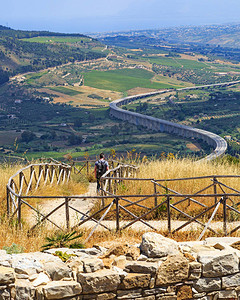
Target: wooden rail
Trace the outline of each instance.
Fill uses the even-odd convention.
[[[7,185],[7,213],[8,215],[16,213],[20,208],[18,204],[19,200],[23,195],[26,196],[28,195],[30,191],[37,190],[41,186],[51,185],[55,184],[57,185],[62,184],[69,181],[71,173],[72,167],[64,163],[60,163],[55,161],[56,162],[33,164],[31,164],[21,169],[10,178]]]
[[[223,223],[222,229],[223,235],[228,236],[240,229],[239,222],[236,224],[232,221],[240,221],[240,191],[238,187],[240,183],[240,175],[214,175],[185,178],[164,179],[144,178],[137,178],[137,167],[115,161],[111,163],[112,168],[101,177],[101,195],[91,196],[36,196],[28,195],[30,190],[37,189],[40,185],[65,183],[69,180],[71,172],[71,166],[54,162],[45,164],[31,165],[18,171],[15,175],[10,178],[7,187],[7,208],[8,214],[11,219],[16,217],[20,227],[24,218],[23,207],[27,207],[38,215],[38,221],[32,226],[31,231],[44,222],[49,222],[60,230],[69,229],[75,229],[91,221],[94,225],[87,239],[88,240],[99,226],[108,231],[114,230],[118,231],[126,229],[139,222],[153,230],[158,230],[149,220],[166,220],[168,232],[173,234],[193,223],[197,224],[202,230],[199,239],[203,237],[207,230],[219,236],[219,231],[211,225],[215,217]],[[118,190],[119,184],[127,185],[127,181],[141,182],[145,181],[152,186],[152,193],[143,195],[137,194],[119,194]],[[57,199],[61,202],[52,210],[44,214],[31,204],[31,199]],[[204,181],[204,186],[189,194],[175,188],[177,182]],[[97,201],[100,208],[93,208],[87,211],[74,207],[73,203],[79,199],[93,201]],[[60,225],[53,216],[64,210],[65,219]],[[237,180],[236,186],[232,187],[225,181],[230,179]],[[181,224],[173,227],[173,220],[182,220]],[[104,220],[113,220],[114,225],[105,224]],[[78,216],[75,223],[72,217],[73,213]],[[196,209],[191,210],[193,204]]]

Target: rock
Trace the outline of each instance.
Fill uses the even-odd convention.
[[[71,257],[66,263],[69,268],[71,268],[71,270],[76,272],[76,273],[80,272],[84,272],[83,266],[83,262],[82,258],[76,257]]]
[[[29,279],[29,275],[23,274],[17,274],[16,272],[15,277],[16,275],[16,279]],[[37,275],[36,273],[35,275]]]
[[[101,294],[98,294],[96,298],[98,300],[109,300],[116,299],[116,294],[114,293],[105,293]]]
[[[192,297],[192,291],[191,287],[187,285],[182,285],[184,286],[180,286],[180,288],[178,290],[177,295],[177,299],[180,300],[192,299],[193,295]]]
[[[14,270],[15,269],[11,268],[0,266],[0,284],[4,285],[5,284],[9,284],[14,282],[15,281]]]
[[[114,259],[112,265],[122,269],[124,269],[127,262],[126,257],[127,256],[122,255],[120,256],[119,256],[115,258]]]
[[[166,256],[170,254],[174,254],[178,253],[178,243],[171,239],[167,238],[166,238],[160,234],[155,233],[151,232],[147,232],[149,233],[145,233],[142,237],[142,242],[140,246],[141,252],[145,255],[152,258],[158,257],[162,257]]]
[[[87,259],[83,260],[83,266],[84,272],[89,273],[94,272],[98,270],[103,269],[104,265],[103,266],[103,261],[101,259],[93,258],[91,259]]]
[[[48,283],[49,281],[50,283],[50,278],[44,273],[40,273],[36,276],[38,277],[32,281],[32,285],[35,287],[39,286],[40,285],[44,285]]]
[[[217,295],[217,299],[221,300],[230,299],[237,299],[237,294],[235,290],[222,290],[218,292]]]
[[[198,299],[202,298],[206,296],[206,293],[204,292],[202,293],[197,293],[193,294],[193,299]]]
[[[41,262],[33,256],[33,253],[29,254],[25,254],[27,255],[20,253],[22,254],[13,254],[11,263],[13,268],[14,268],[16,273],[21,274],[31,275],[42,271],[43,270],[43,266]]]
[[[109,249],[106,254],[102,257],[100,258],[108,258],[112,255],[119,256],[124,255],[128,258],[133,260],[137,260],[137,259],[140,255],[140,249],[134,246],[130,246],[127,244],[117,244]]]
[[[156,273],[159,267],[159,264],[157,263],[148,262],[144,261],[137,261],[133,262],[128,262],[125,267],[127,269],[131,272],[135,273],[139,273],[154,274]]]
[[[25,274],[30,276],[37,273],[42,272],[44,267],[44,264],[49,262],[58,263],[62,263],[61,259],[59,257],[40,252],[35,252],[33,253],[27,253],[15,254],[11,255],[10,263],[13,268],[14,268],[16,273],[21,274]]]
[[[16,280],[15,284],[16,288],[16,300],[33,299],[35,298],[35,288],[30,284],[29,280],[24,280],[20,279],[22,280]]]
[[[196,259],[196,257],[192,256],[190,253],[186,252],[183,253],[183,254],[185,258],[187,258],[189,262],[194,262]]]
[[[150,282],[151,276],[150,274],[130,273],[129,273],[123,280],[119,287],[119,289],[127,289],[142,288],[146,288],[148,287]]]
[[[78,282],[82,285],[83,291],[84,294],[88,294],[108,292],[116,291],[118,286],[120,283],[120,277],[118,273],[110,270],[100,270],[93,273],[78,273],[77,276]]]
[[[44,264],[44,270],[48,273],[52,280],[60,280],[65,277],[72,277],[72,270],[65,264],[61,261],[57,262],[53,262],[49,261]]]
[[[238,287],[240,286],[240,273],[236,273],[238,274],[227,276],[222,278],[222,288],[235,287],[235,286]]]
[[[169,255],[166,261],[161,264],[157,272],[156,279],[156,284],[157,286],[166,285],[168,284],[180,282],[188,278],[189,272],[189,263],[187,259],[182,255],[178,254],[179,255]]]
[[[240,238],[238,237],[209,237],[205,239],[205,244],[208,245],[214,245],[218,243],[224,243],[230,246],[232,244],[236,242],[240,242]]]
[[[156,300],[177,300],[177,296],[173,296],[163,295],[156,295]]]
[[[155,300],[155,296],[148,296],[146,297],[142,297],[136,299],[138,300]]]
[[[108,249],[102,246],[98,245],[93,245],[93,248],[95,248],[101,252],[102,254],[100,255],[104,255],[108,250]]]
[[[6,289],[2,290],[0,290],[0,299],[3,300],[10,300],[11,298],[10,292]]]
[[[104,268],[111,269],[112,267],[112,266],[114,259],[112,258],[104,258],[102,259],[104,267]]]
[[[115,266],[114,267],[113,265],[112,270],[119,274],[121,280],[123,280],[128,273],[122,270],[122,269]]]
[[[79,283],[72,281],[52,281],[42,288],[43,293],[46,299],[62,299],[68,297],[73,297],[77,295],[81,294],[82,290],[81,286]]]
[[[140,255],[137,260],[140,261],[145,261],[149,258],[145,255],[141,254]]]
[[[140,289],[135,289],[137,290],[132,290],[128,291],[124,290],[118,290],[117,293],[117,299],[133,299],[138,298],[142,296],[142,290]]]
[[[239,265],[239,260],[236,254],[234,253],[230,253],[226,251],[222,251],[216,250],[215,251],[201,252],[198,255],[198,260],[202,265],[203,276],[206,277],[221,277],[221,276],[233,274],[238,272],[239,270],[238,263]]]
[[[158,294],[163,294],[167,292],[167,288],[165,287],[160,287],[162,288],[158,287],[153,288],[155,289],[151,289],[143,290],[143,296],[146,296]]]
[[[199,263],[195,261],[194,262],[190,262],[189,265],[189,278],[190,280],[197,279],[201,277],[201,270],[202,272],[201,267],[203,266]]]
[[[199,292],[207,292],[216,291],[221,289],[221,279],[219,278],[201,278],[194,282],[193,287]]]

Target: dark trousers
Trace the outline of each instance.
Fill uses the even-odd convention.
[[[97,190],[99,191],[101,186],[100,185],[100,178],[97,178]]]

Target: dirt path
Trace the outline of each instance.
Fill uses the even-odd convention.
[[[94,205],[97,200],[91,199],[72,199],[69,203],[70,206],[82,212],[82,213],[89,214],[90,210]],[[58,225],[64,228],[66,225],[66,218],[65,205],[64,205],[59,209],[49,218]],[[65,201],[62,199],[56,199],[58,200],[47,201],[40,206],[39,210],[45,215],[53,210],[62,203]],[[168,231],[168,225],[167,220],[151,220],[146,222],[156,229],[162,231]],[[83,216],[72,209],[70,209],[70,226],[77,224],[83,219]],[[128,228],[132,230],[139,231],[146,231],[153,230],[148,226],[139,221],[133,224]],[[186,231],[191,231],[201,229],[203,230],[203,226],[201,226],[195,222],[186,226],[181,230]],[[96,183],[90,183],[88,192],[79,196],[96,196]],[[216,231],[223,230],[223,222],[213,222],[209,226]],[[186,221],[173,220],[171,223],[171,227],[172,231],[185,223]],[[108,221],[108,220],[101,223],[106,226],[110,229],[115,230],[116,226],[116,221]],[[89,221],[81,226],[88,229],[93,228],[97,223],[93,221]],[[239,225],[240,223],[239,221],[227,224],[228,230],[235,227]],[[132,221],[120,221],[120,229]],[[30,221],[33,226],[36,222],[36,217],[32,217]],[[46,222],[47,226],[56,229],[56,227],[49,222]],[[102,226],[98,226],[97,230],[105,230]]]
[[[69,201],[69,205],[74,208],[86,214],[89,212],[94,205],[94,202],[97,200],[91,199],[74,199],[73,197],[73,199]],[[48,200],[40,205],[39,204],[38,209],[42,214],[46,215],[57,207],[64,202],[64,199],[51,199],[53,200]],[[64,205],[60,208],[49,217],[49,219],[56,223],[58,225],[62,227],[66,227],[66,214],[65,205]],[[82,215],[78,213],[72,209],[69,210],[70,220],[70,226],[72,226],[80,222]],[[89,188],[87,193],[78,196],[95,196],[96,194],[96,183],[89,183]],[[32,225],[36,224],[37,218],[36,214],[35,216],[31,216],[29,220],[28,220]],[[56,227],[49,222],[46,223],[48,227],[54,226],[55,229]]]

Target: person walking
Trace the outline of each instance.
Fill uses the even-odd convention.
[[[95,177],[97,180],[97,190],[99,193],[100,189],[100,179],[103,174],[108,170],[109,170],[109,165],[107,161],[105,160],[104,153],[100,153],[99,158],[99,160],[95,162],[95,167],[94,171],[95,173]]]

